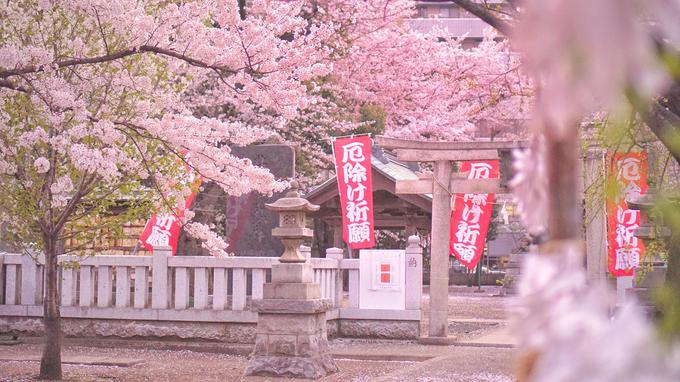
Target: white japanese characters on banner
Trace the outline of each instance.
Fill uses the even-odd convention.
[[[455,194],[454,209],[451,216],[450,229],[451,238],[450,243],[450,253],[469,269],[473,269],[480,260],[486,241],[486,236],[490,222],[495,194]],[[461,172],[469,172],[468,179],[482,179],[497,178],[499,173],[499,165],[497,160],[491,161],[469,161],[462,163]]]
[[[629,153],[617,153],[612,156],[610,179],[617,184],[618,193],[609,197],[607,201],[608,229],[608,244],[609,248],[608,255],[608,271],[615,276],[632,276],[635,268],[639,266],[641,259],[644,254],[645,247],[642,241],[635,237],[635,231],[640,225],[640,211],[629,209],[626,200],[633,200],[647,192],[647,173],[646,154],[642,152],[633,152]]]
[[[154,214],[147,222],[139,240],[142,245],[148,250],[153,252],[155,247],[166,246],[171,247],[172,255],[175,255],[181,227],[180,218],[184,216],[185,210],[189,209],[196,196],[196,192],[193,192],[185,199],[184,208],[175,208],[171,213]],[[187,172],[183,182],[186,184],[192,184],[196,187],[201,184],[202,179],[196,176],[195,172],[191,170],[189,165],[185,163],[185,168]],[[190,161],[189,155],[185,154],[185,161]]]
[[[369,136],[360,136],[334,139],[333,145],[335,164],[341,204],[343,225],[343,240],[353,249],[372,248],[375,242],[374,231],[372,187],[371,156],[371,141]]]

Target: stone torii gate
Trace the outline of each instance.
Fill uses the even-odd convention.
[[[433,162],[433,172],[431,176],[425,176],[417,180],[399,180],[396,184],[396,194],[432,194],[431,252],[429,326],[429,337],[448,337],[448,320],[449,248],[450,235],[451,193],[504,193],[500,179],[469,179],[463,174],[452,174],[452,162],[474,160],[497,160],[501,158],[499,151],[503,150],[508,152],[512,149],[526,147],[526,141],[484,141],[462,142],[433,142],[397,139],[377,135],[375,142],[385,149],[393,149],[398,160],[416,162]]]

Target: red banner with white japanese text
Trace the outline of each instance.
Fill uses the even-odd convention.
[[[333,140],[333,148],[342,215],[343,227],[343,239],[351,249],[362,249],[371,248],[375,246],[372,188],[371,153],[371,138],[366,136],[340,138]]]
[[[495,194],[456,194],[450,224],[450,254],[454,256],[469,269],[474,269],[482,255],[491,218]],[[461,173],[469,172],[468,179],[484,179],[497,178],[499,174],[499,163],[496,159],[487,161],[465,161],[460,168]]]
[[[190,195],[185,199],[184,208],[174,208],[172,212],[160,214],[154,214],[147,222],[139,240],[144,247],[152,253],[155,247],[164,246],[170,246],[172,250],[172,256],[176,254],[181,225],[180,219],[184,217],[185,211],[189,209],[196,196],[196,192],[192,191]],[[202,181],[201,177],[196,177],[195,173],[188,164],[185,163],[185,168],[187,172],[186,179],[181,180],[186,184],[192,184],[195,189],[200,185]],[[185,153],[185,160],[189,162],[189,156]]]
[[[611,166],[609,176],[610,182],[615,182],[617,192],[609,195],[607,200],[608,254],[608,270],[614,276],[632,276],[635,268],[639,266],[645,250],[644,243],[635,236],[635,230],[640,226],[641,220],[640,211],[629,209],[626,200],[634,200],[647,192],[647,158],[645,152],[632,152],[630,153],[615,153],[610,159]]]

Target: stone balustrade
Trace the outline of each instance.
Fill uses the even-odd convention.
[[[152,256],[116,256],[104,255],[85,257],[59,255],[60,275],[61,316],[66,319],[105,320],[118,320],[139,322],[204,323],[229,323],[254,325],[257,321],[257,313],[251,310],[251,301],[263,298],[263,285],[271,279],[271,266],[279,262],[277,257],[240,257],[218,258],[202,256],[171,256],[169,248],[156,250]],[[404,325],[415,328],[420,319],[420,306],[422,255],[420,248],[408,247],[406,259],[415,257],[421,265],[416,269],[407,268],[406,281],[407,300],[406,310],[385,310],[359,309],[359,259],[344,259],[342,250],[334,248],[328,249],[326,258],[310,258],[314,271],[314,281],[320,284],[322,298],[331,300],[332,308],[326,313],[329,322],[340,320],[382,322],[381,330],[385,338],[390,337],[389,323],[395,323],[395,337],[411,337],[419,335],[417,329],[404,330]],[[22,332],[27,325],[13,325],[21,318],[40,318],[43,312],[42,306],[44,258],[22,254],[0,253],[0,332]],[[343,291],[343,277],[348,277],[348,291]],[[309,248],[302,246],[300,251],[309,257]],[[361,332],[367,332],[363,324]]]

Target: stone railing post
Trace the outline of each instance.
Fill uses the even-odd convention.
[[[3,271],[4,259],[5,254],[0,252],[0,301],[4,301],[3,288],[4,290],[3,286],[6,285],[5,282],[5,276]]]
[[[307,261],[309,261],[311,258],[311,247],[303,245],[300,245],[299,249],[300,253],[304,256]]]
[[[152,261],[152,309],[167,309],[170,296],[170,291],[168,265],[168,258],[172,254],[170,246],[155,247],[154,249]]]
[[[35,255],[24,253],[21,260],[21,278],[20,301],[21,305],[36,305],[37,281],[37,274],[38,266],[36,262],[38,258],[34,258]]]
[[[423,264],[422,253],[423,251],[420,245],[420,238],[415,235],[408,237],[408,245],[405,250],[405,308],[408,310],[417,310],[421,309],[422,295],[422,276]]]
[[[607,282],[607,230],[604,186],[597,186],[605,176],[604,154],[602,148],[590,145],[582,162],[584,179],[582,192],[585,198],[585,217],[586,261],[587,279],[589,283]]]
[[[333,247],[326,250],[326,257],[337,260],[337,268],[335,273],[335,277],[332,281],[335,285],[334,291],[336,293],[333,297],[334,307],[340,307],[341,305],[343,294],[343,278],[342,269],[340,268],[340,264],[343,258],[343,249]]]
[[[69,266],[64,266],[62,260],[67,259],[67,255],[61,255],[57,257],[61,271],[61,306],[76,306],[77,290],[77,280],[78,272],[69,262]]]

